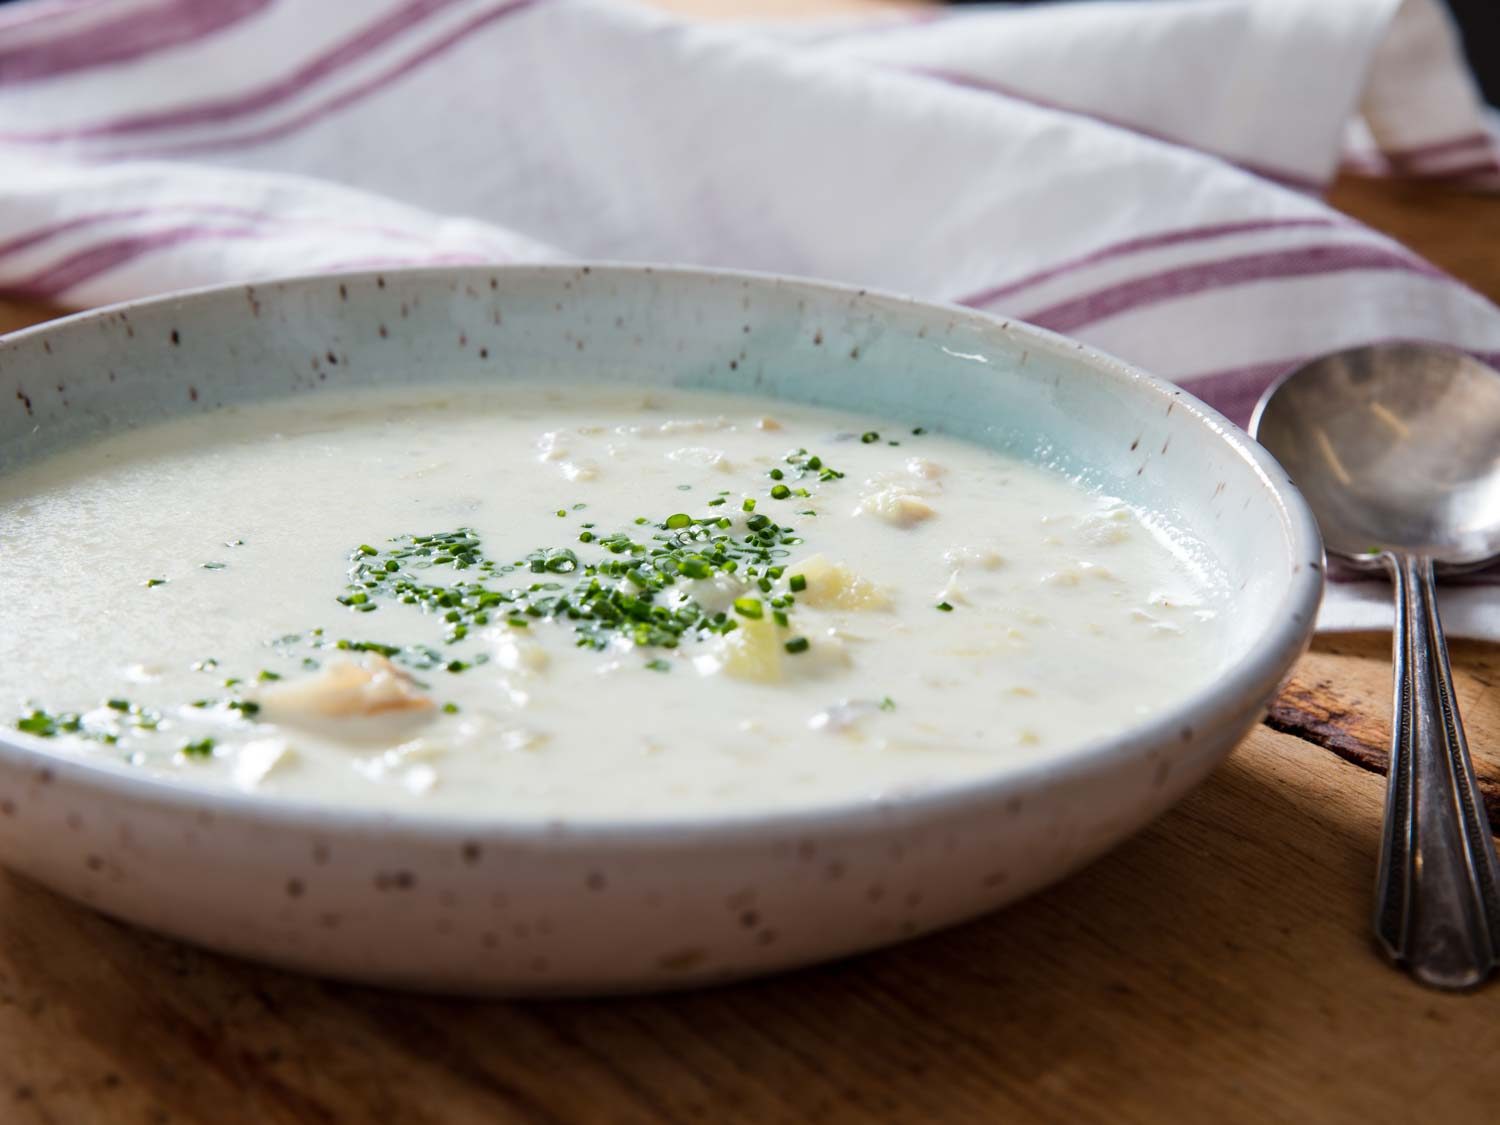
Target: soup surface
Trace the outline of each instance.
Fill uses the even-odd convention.
[[[276,404],[222,410],[108,438],[0,478],[0,693],[12,724],[67,752],[176,781],[345,804],[533,818],[654,818],[886,799],[1040,758],[1130,725],[1213,679],[1224,663],[1226,584],[1212,557],[1182,531],[1062,476],[935,433],[790,404],[708,393],[514,385],[319,394]]]

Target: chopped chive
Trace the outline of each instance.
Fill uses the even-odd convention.
[[[791,494],[791,489],[785,485],[779,484],[770,489],[770,494],[773,499],[787,499]]]
[[[671,667],[670,663],[663,659],[657,658],[649,661],[645,664],[645,668],[659,672],[666,672],[670,671]]]
[[[258,674],[258,680],[265,682],[277,681],[282,678],[280,674],[273,671],[262,669]]]
[[[882,698],[879,705],[880,709],[884,711],[894,711],[896,708],[896,704],[892,697],[888,695]]]
[[[742,504],[742,510],[745,512],[753,512],[756,506],[756,501],[752,498],[745,498]]]
[[[791,575],[788,582],[789,589],[794,592],[800,592],[805,590],[807,586],[807,581],[805,575],[799,573]]]
[[[951,612],[954,607],[947,601],[938,602],[935,608],[940,611],[945,612]]]
[[[759,599],[747,597],[735,599],[732,605],[736,612],[745,617],[752,619],[761,619],[763,615],[763,605]]]
[[[685,513],[675,513],[667,518],[664,525],[666,529],[680,529],[690,526],[693,522],[691,517]]]
[[[204,758],[211,757],[216,743],[212,737],[206,737],[201,739],[185,743],[180,747],[180,751],[184,756],[192,758]]]
[[[448,702],[442,706],[442,711],[447,714],[455,714],[459,712],[459,707],[456,703]]]
[[[153,588],[162,585],[167,584],[168,580],[163,578],[149,578],[143,584],[148,588]]]
[[[867,431],[861,435],[861,442],[865,444],[870,444],[879,441],[879,436],[878,432],[872,431]]]
[[[785,642],[784,648],[788,653],[795,654],[801,653],[807,651],[811,645],[807,638],[798,636],[800,637],[794,637]]]

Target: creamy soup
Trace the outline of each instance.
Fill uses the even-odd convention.
[[[1003,770],[1130,726],[1213,679],[1225,661],[1224,578],[1201,545],[1146,513],[1056,473],[915,427],[733,395],[584,386],[333,393],[217,412],[114,436],[0,477],[0,692],[13,725],[69,753],[183,783],[346,804],[542,818],[682,816],[888,798]]]

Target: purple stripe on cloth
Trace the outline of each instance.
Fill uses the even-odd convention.
[[[369,234],[412,242],[430,242],[430,237],[415,232],[374,224],[340,222],[323,216],[287,216],[226,205],[185,203],[177,205],[133,208],[93,213],[45,226],[0,243],[0,261],[11,255],[74,231],[106,223],[142,218],[164,218],[186,215],[221,215],[252,222],[260,226],[306,226]]]
[[[1021,315],[1026,321],[1067,334],[1101,320],[1158,303],[1211,290],[1259,281],[1315,276],[1354,271],[1402,271],[1450,281],[1442,272],[1408,253],[1371,245],[1332,244],[1258,253],[1182,266],[1125,281]]]
[[[261,225],[230,227],[189,224],[138,235],[126,236],[97,243],[75,252],[27,277],[10,283],[0,282],[0,295],[35,301],[55,300],[70,289],[99,275],[127,264],[145,255],[192,242],[265,238],[266,232]],[[374,257],[317,266],[327,270],[345,270],[383,265],[410,264],[497,264],[511,259],[495,253],[435,252],[411,256]],[[325,230],[329,224],[317,223]]]
[[[289,119],[262,129],[236,135],[131,153],[132,157],[162,158],[250,147],[290,135],[374,94],[385,91],[395,81],[418,69],[468,38],[473,33],[504,18],[532,7],[545,0],[509,0],[497,7],[477,15],[391,68],[340,94]]]
[[[128,219],[142,217],[148,213],[147,209],[138,208],[102,213],[97,215],[80,217],[33,230],[4,242],[0,242],[0,260],[78,229],[85,229],[102,221]]]
[[[149,253],[207,237],[219,239],[241,239],[254,237],[263,232],[253,227],[237,228],[185,226],[99,243],[71,255],[31,276],[3,286],[1,293],[29,300],[45,301],[54,299],[74,286]]]
[[[411,31],[428,19],[462,0],[411,0],[283,76],[251,90],[228,97],[108,120],[93,125],[77,126],[25,134],[0,134],[0,139],[12,143],[52,143],[62,140],[129,135],[144,132],[224,122],[267,110],[297,96]]]
[[[907,73],[927,77],[965,88],[996,95],[1039,107],[1081,116],[1152,139],[1201,152],[1207,151],[1188,144],[1182,139],[1148,129],[1143,126],[1094,111],[1084,110],[1027,93],[987,79],[980,79],[949,70],[915,67],[897,67]],[[1275,168],[1226,154],[1210,153],[1254,175],[1303,192],[1321,194],[1328,187],[1328,181],[1315,179],[1296,172]]]
[[[113,0],[32,0],[24,6],[18,5],[0,9],[0,33],[23,27],[28,27],[50,22],[104,6]]]
[[[1212,224],[1169,231],[1122,241],[958,300],[958,304],[981,306],[1035,285],[1100,262],[1137,252],[1238,235],[1265,231],[1301,228],[1332,228],[1350,225],[1339,216],[1309,217],[1249,220]]]
[[[1259,363],[1175,380],[1188,391],[1205,401],[1240,427],[1247,428],[1257,402],[1267,387],[1305,361],[1306,357]]]
[[[0,85],[12,85],[60,76],[96,67],[137,59],[167,49],[198,41],[245,20],[267,7],[273,0],[162,0],[151,7],[124,6],[117,17],[58,34],[55,38],[33,38],[25,42],[0,45]]]

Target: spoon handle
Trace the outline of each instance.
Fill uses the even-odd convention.
[[[1439,616],[1431,559],[1424,557],[1386,555],[1396,590],[1394,653],[1395,704],[1385,820],[1374,922],[1377,939],[1389,957],[1408,966],[1419,981],[1438,988],[1461,988],[1479,984],[1490,972],[1500,951],[1500,874],[1487,817],[1478,793],[1453,687],[1451,670]]]

